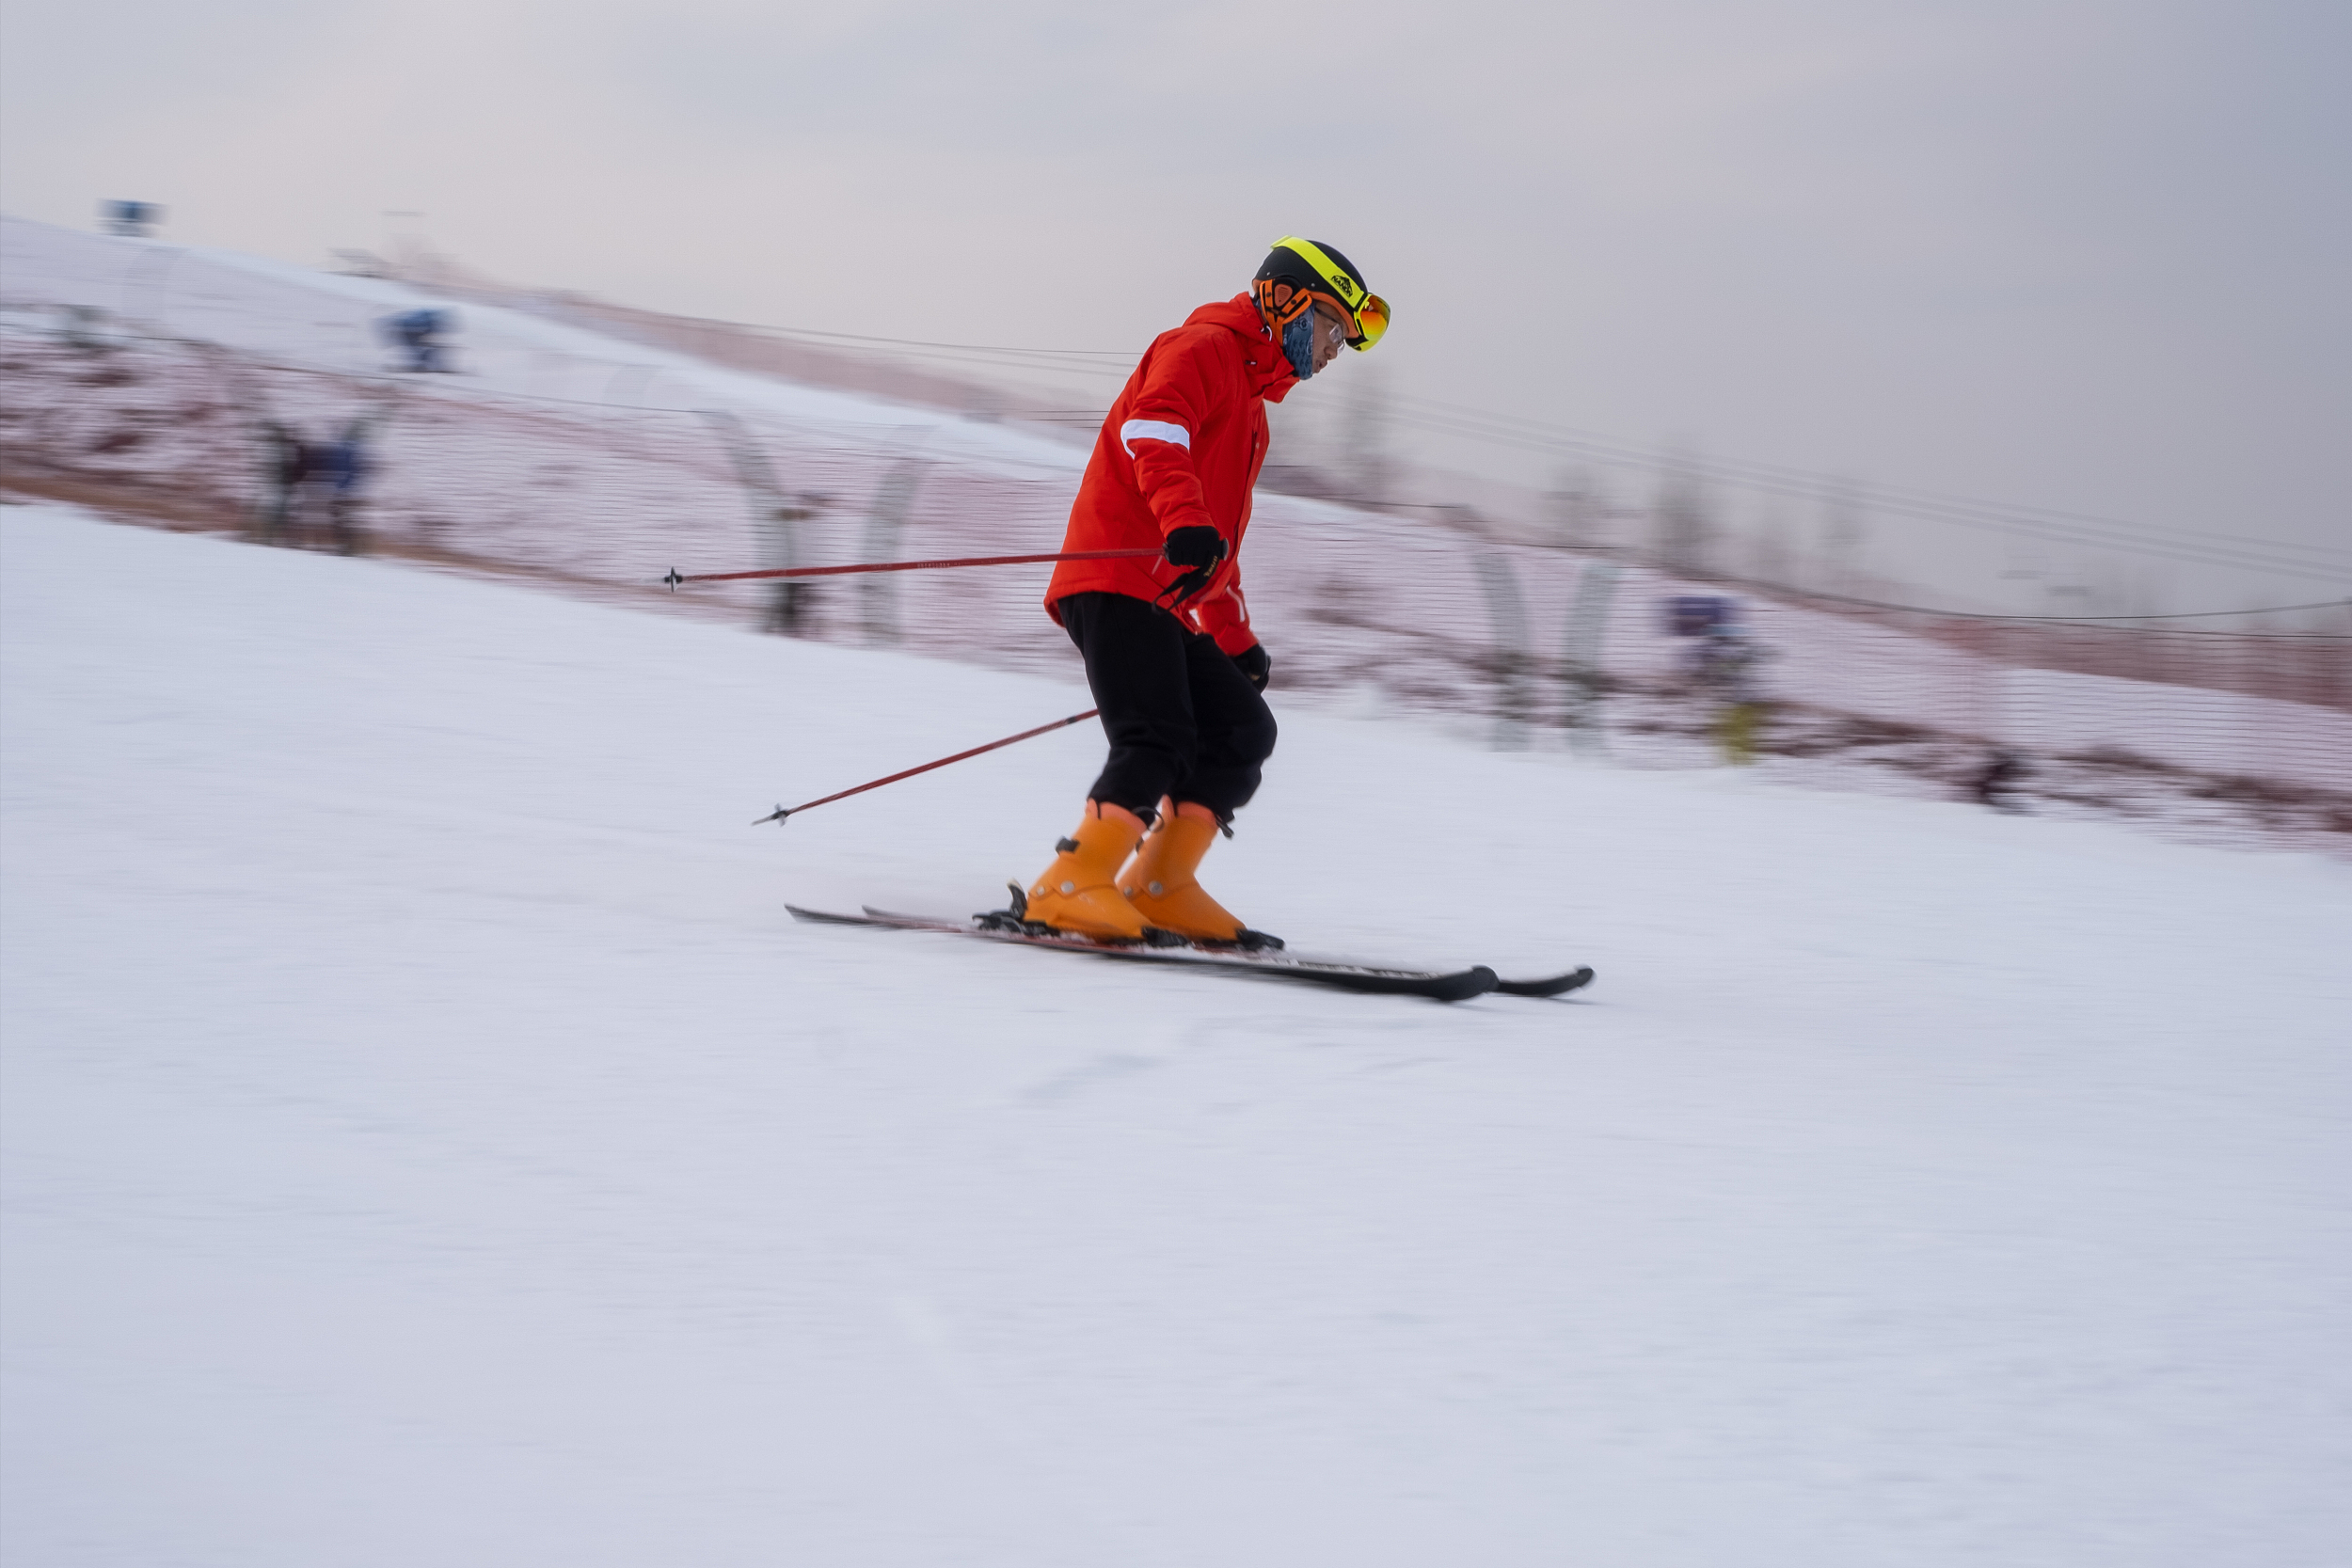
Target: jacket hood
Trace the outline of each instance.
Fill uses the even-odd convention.
[[[1185,326],[1216,325],[1232,332],[1238,340],[1252,379],[1253,390],[1266,401],[1279,403],[1298,379],[1266,325],[1251,295],[1245,292],[1230,299],[1202,306],[1186,317]]]

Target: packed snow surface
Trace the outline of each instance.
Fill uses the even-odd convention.
[[[418,571],[106,525],[54,508],[8,508],[0,545],[4,1123],[0,1123],[0,1556],[14,1564],[1043,1564],[2341,1565],[2352,1554],[2352,873],[2318,860],[2182,847],[2101,826],[1474,749],[1441,731],[1291,708],[1266,790],[1208,867],[1220,896],[1301,947],[1530,972],[1590,961],[1601,979],[1582,1000],[1436,1006],[790,922],[785,901],[968,912],[1043,863],[1099,761],[1091,724],[754,832],[764,811],[1086,707],[1075,682],[788,641]]]

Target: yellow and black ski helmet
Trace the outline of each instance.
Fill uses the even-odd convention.
[[[1277,241],[1255,277],[1254,291],[1258,305],[1278,331],[1311,307],[1313,299],[1319,296],[1337,308],[1348,321],[1348,345],[1359,351],[1368,350],[1387,331],[1391,311],[1386,300],[1370,293],[1360,272],[1336,248],[1291,235]],[[1278,304],[1278,285],[1290,285]]]

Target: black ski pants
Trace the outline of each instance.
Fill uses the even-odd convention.
[[[1113,593],[1088,591],[1056,601],[1063,625],[1082,655],[1089,686],[1110,745],[1109,757],[1089,796],[1143,815],[1154,811],[1163,796],[1205,805],[1225,821],[1254,796],[1277,738],[1277,724],[1262,694],[1212,638],[1193,632],[1170,612],[1145,600]]]

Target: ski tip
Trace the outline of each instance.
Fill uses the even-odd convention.
[[[1549,998],[1564,995],[1582,989],[1590,984],[1597,975],[1590,966],[1581,966],[1574,970],[1547,978],[1520,981],[1500,980],[1495,989],[1501,994],[1525,997]]]

